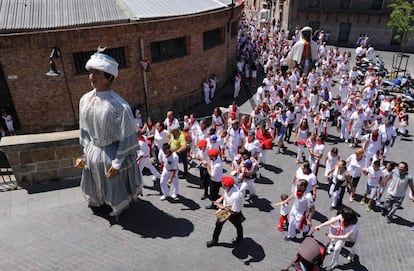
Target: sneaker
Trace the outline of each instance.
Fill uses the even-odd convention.
[[[354,259],[355,255],[351,253],[347,256],[347,260],[352,261],[350,262],[354,261]]]
[[[365,200],[363,198],[360,202],[361,205],[365,205]]]
[[[368,212],[372,211],[371,210],[370,206],[367,206],[365,210]]]
[[[352,148],[353,146],[352,142],[350,145],[349,143],[349,147]]]
[[[164,195],[163,194],[160,198],[161,202],[162,201],[166,200],[167,197]]]
[[[178,200],[178,196],[174,194],[172,194],[171,197],[173,200]]]
[[[284,239],[284,241],[290,241],[293,239],[291,237],[287,236],[285,236]]]
[[[392,222],[392,218],[388,216],[387,217],[387,224],[390,224]]]
[[[160,179],[158,178],[154,176],[153,175],[152,180],[154,182],[158,180]]]
[[[345,143],[348,143],[348,139],[345,139]]]

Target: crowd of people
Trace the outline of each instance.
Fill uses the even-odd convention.
[[[409,187],[414,194],[413,180],[405,162],[395,163],[384,161],[402,132],[400,128],[408,126],[408,116],[399,98],[389,100],[379,94],[381,79],[369,69],[362,87],[357,86],[353,71],[349,65],[351,52],[342,52],[337,48],[327,48],[324,42],[313,42],[309,27],[302,28],[301,38],[291,43],[286,32],[280,29],[258,28],[255,19],[247,14],[241,19],[238,47],[238,59],[234,84],[234,101],[224,112],[218,107],[213,109],[211,120],[199,119],[193,114],[186,115],[180,123],[172,111],[168,111],[165,120],[156,122],[150,117],[138,125],[126,103],[111,90],[111,83],[118,73],[114,60],[100,52],[92,56],[86,67],[90,72],[89,78],[94,90],[85,94],[80,103],[81,142],[86,156],[77,160],[77,165],[83,168],[82,190],[90,205],[95,206],[107,204],[113,208],[110,215],[118,216],[146,186],[142,176],[144,168],[148,168],[153,176],[152,180],[160,182],[160,200],[180,200],[179,179],[187,177],[189,168],[198,166],[200,185],[203,189],[202,200],[210,200],[205,208],[217,210],[217,220],[212,239],[206,243],[208,248],[216,245],[224,223],[228,220],[236,227],[237,236],[232,243],[243,242],[243,200],[251,201],[256,197],[255,180],[260,177],[263,166],[273,163],[265,157],[276,146],[276,152],[283,156],[289,144],[297,149],[296,164],[300,164],[292,179],[292,190],[281,196],[282,201],[275,204],[281,206],[278,230],[287,230],[286,241],[294,239],[299,231],[306,237],[312,230],[312,218],[317,208],[318,181],[330,183],[329,195],[332,199],[331,208],[338,209],[339,215],[313,228],[318,231],[321,227],[330,225],[334,230],[328,235],[334,255],[328,270],[335,268],[338,263],[339,250],[349,242],[356,243],[358,234],[356,214],[352,209],[344,208],[342,202],[346,190],[350,195],[348,201],[353,203],[357,186],[362,176],[367,176],[366,190],[360,203],[366,206],[366,211],[370,211],[375,204],[382,204],[382,194],[386,193],[383,214],[391,224],[395,210],[399,208]],[[256,105],[250,114],[243,114],[237,104],[241,85],[253,87],[259,83],[255,97]],[[356,150],[344,160],[336,147],[328,151],[323,143],[327,140],[338,140]],[[205,103],[210,104],[216,88],[216,79],[214,74],[203,83]],[[332,95],[334,83],[340,83],[339,96]],[[319,166],[325,164],[324,180],[319,180]],[[230,164],[231,174],[223,175],[224,162]],[[259,68],[266,75],[262,82],[257,82]],[[339,139],[333,138],[333,124],[340,133]],[[114,118],[123,116],[122,125]],[[290,209],[289,200],[295,200]],[[116,116],[107,112],[117,112]]]

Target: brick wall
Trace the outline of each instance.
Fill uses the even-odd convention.
[[[95,50],[100,43],[110,48],[125,47],[128,68],[120,69],[120,74],[113,84],[113,88],[132,105],[140,105],[144,110],[144,87],[142,69],[139,62],[141,58],[140,39],[144,40],[145,58],[151,60],[150,42],[188,36],[188,56],[158,63],[153,63],[148,74],[148,103],[152,116],[162,115],[171,108],[182,109],[202,101],[201,83],[206,76],[216,73],[219,83],[223,83],[229,72],[233,70],[236,58],[236,37],[230,39],[226,28],[230,15],[230,10],[226,10],[179,18],[145,22],[132,22],[127,24],[62,30],[14,35],[3,35],[0,40],[0,63],[3,68],[22,130],[26,132],[39,132],[57,129],[75,124],[78,117],[78,102],[82,95],[91,89],[86,75],[76,75],[73,57],[74,52]],[[219,27],[225,27],[225,43],[209,50],[203,51],[203,32]],[[50,69],[48,57],[53,47],[59,47],[63,57],[55,60],[58,70],[65,71],[68,87],[66,85],[65,76],[49,77],[44,74]],[[235,9],[233,21],[238,19],[241,11],[241,7]],[[76,117],[71,107],[71,98]]]

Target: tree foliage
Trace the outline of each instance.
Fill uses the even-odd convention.
[[[414,9],[414,5],[413,1],[399,0],[392,0],[388,7],[392,9],[389,20],[387,24],[388,27],[397,33],[393,38],[400,42],[403,48],[412,37],[411,35],[414,31],[414,25],[413,27],[414,19],[414,14],[413,16]]]

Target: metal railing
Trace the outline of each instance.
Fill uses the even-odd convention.
[[[11,167],[8,161],[7,157],[4,153],[0,151],[0,192],[8,191],[17,189],[18,187],[16,180]]]

